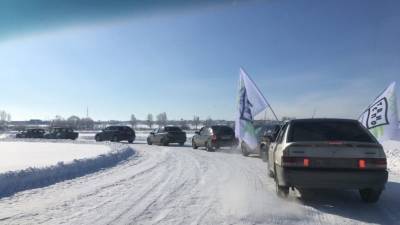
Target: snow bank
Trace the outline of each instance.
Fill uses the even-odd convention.
[[[102,169],[113,166],[121,161],[126,159],[134,154],[134,150],[127,146],[117,144],[112,146],[114,149],[108,153],[99,155],[93,158],[76,159],[69,163],[60,162],[55,165],[42,168],[30,168],[22,170],[3,173],[0,174],[0,198],[9,196],[17,192],[35,188],[45,187],[65,180],[71,179],[95,172]]]
[[[109,152],[111,149],[109,145],[91,144],[63,143],[56,143],[17,141],[6,141],[4,142],[0,142],[0,173],[11,171],[22,170],[31,167],[39,168],[57,164],[58,162],[62,161],[65,163],[72,162],[74,159],[89,158]]]
[[[384,149],[386,154],[388,163],[388,167],[389,171],[396,174],[400,174],[400,141],[385,141],[383,144]]]

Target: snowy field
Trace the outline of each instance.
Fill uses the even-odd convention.
[[[106,153],[111,150],[109,146],[104,145],[84,144],[62,143],[53,143],[31,142],[0,142],[0,173],[11,171],[20,170],[32,167],[40,168],[57,164],[59,162],[69,163],[75,159],[89,158]]]
[[[229,224],[335,224],[341,225],[360,224],[397,224],[400,219],[400,178],[397,167],[393,163],[395,159],[389,159],[390,173],[389,181],[380,201],[376,204],[364,204],[356,191],[315,191],[304,201],[296,190],[287,200],[276,197],[274,181],[267,176],[266,164],[256,157],[244,157],[237,153],[226,150],[218,152],[207,152],[203,150],[194,150],[187,146],[183,147],[175,146],[166,147],[158,146],[148,146],[143,141],[128,145],[136,151],[135,156],[113,167],[71,180],[57,183],[47,187],[19,192],[12,196],[0,199],[0,224],[154,224],[181,225],[200,224],[210,225]],[[399,149],[400,143],[392,142],[387,144],[389,153]]]

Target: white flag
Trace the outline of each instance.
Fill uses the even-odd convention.
[[[384,90],[362,114],[359,119],[362,124],[381,142],[388,140],[400,140],[400,134],[398,121],[397,103],[395,89],[395,82],[393,82]]]
[[[235,129],[236,137],[241,141],[245,141],[247,145],[251,148],[255,149],[258,144],[253,122],[255,116],[266,109],[269,106],[265,98],[255,84],[242,68],[240,69],[239,88],[238,108],[237,117],[235,123]]]

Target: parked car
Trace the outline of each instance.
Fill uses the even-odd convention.
[[[21,132],[17,134],[16,133],[16,138],[43,138],[45,133],[45,130],[43,129],[28,129],[25,131]]]
[[[182,146],[183,146],[186,141],[187,137],[186,138],[186,133],[181,130],[181,128],[174,126],[167,126],[159,128],[158,128],[151,132],[150,133],[147,139],[147,142],[149,145],[156,144],[167,146],[171,143],[177,143]]]
[[[356,120],[338,119],[302,119],[300,120],[291,120],[284,125],[275,142],[271,144],[269,152],[268,168],[270,176],[275,178],[277,194],[281,196],[287,196],[289,193],[289,188],[292,187],[302,190],[317,188],[338,189],[358,189],[363,201],[368,202],[377,202],[387,182],[388,177],[386,156],[382,147],[370,132],[365,128]]]
[[[44,134],[44,138],[49,139],[69,139],[73,140],[77,139],[79,135],[78,133],[73,131],[73,129],[69,128],[64,128],[58,127],[56,128],[52,128],[48,133]]]
[[[222,147],[233,147],[237,145],[237,141],[236,140],[234,131],[231,127],[227,126],[223,126],[206,126],[200,129],[200,131],[196,132],[192,139],[192,145],[193,149],[197,149],[199,147],[205,147],[207,151],[213,151]]]
[[[136,137],[135,131],[131,128],[127,126],[110,126],[95,135],[95,140],[99,142],[100,141],[112,141],[116,142],[125,141],[123,140],[130,142],[128,143],[133,143]]]
[[[258,144],[256,148],[252,148],[244,141],[242,141],[241,146],[241,151],[243,156],[247,156],[251,154],[258,154],[261,158],[262,160],[266,162],[268,158],[268,154],[267,152],[269,148],[270,143],[274,141],[276,137],[280,130],[281,126],[280,124],[267,124],[263,125],[255,126],[255,130]]]

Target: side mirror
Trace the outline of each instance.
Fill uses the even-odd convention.
[[[195,131],[195,134],[200,135],[200,132],[199,131]]]
[[[156,134],[154,132],[150,132],[151,136],[152,135]]]

